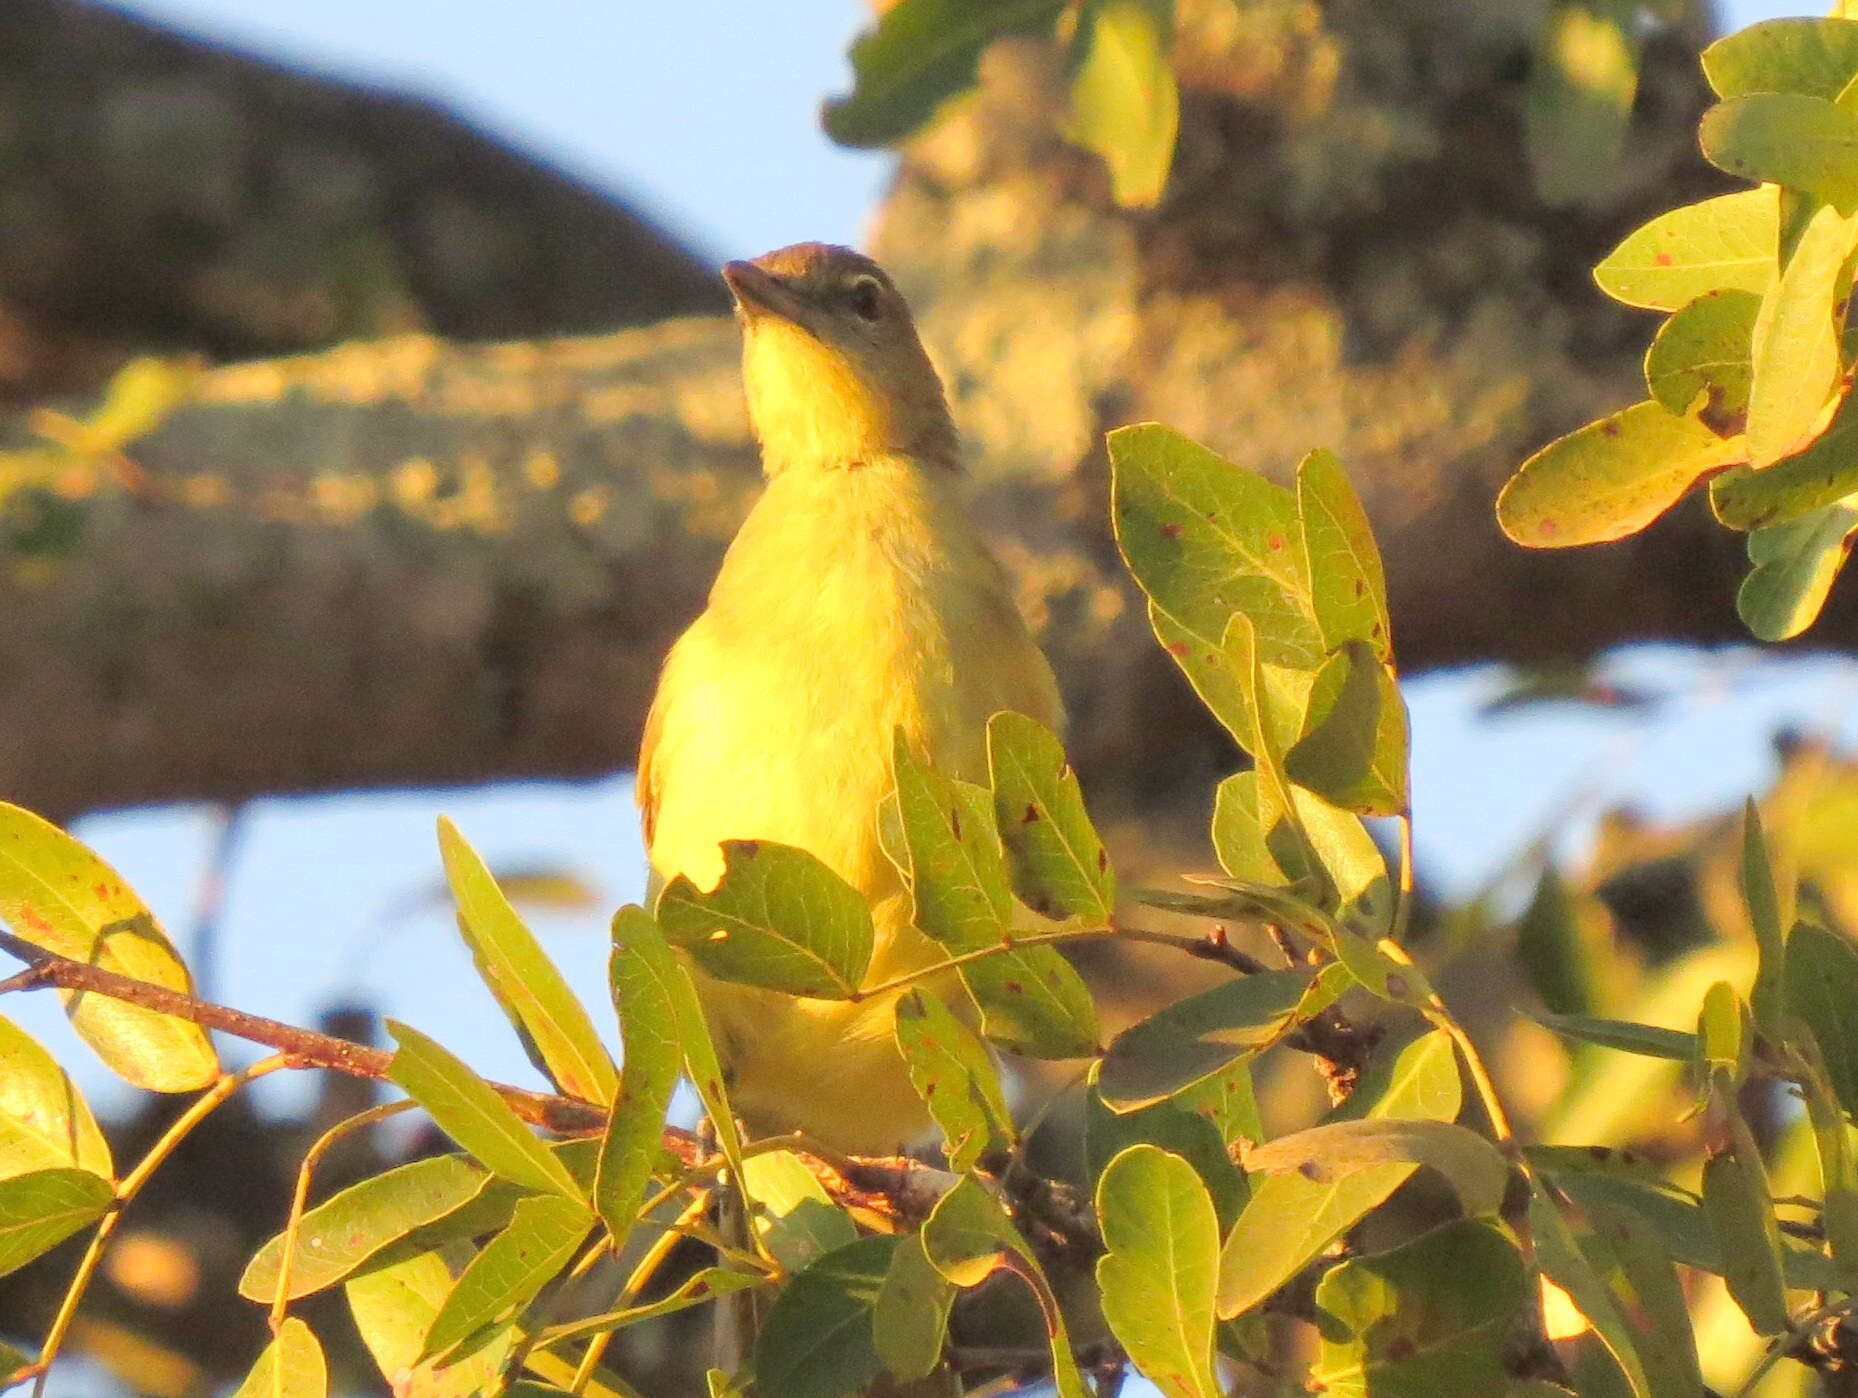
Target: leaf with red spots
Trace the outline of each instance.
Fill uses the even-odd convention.
[[[1595,269],[1595,280],[1607,294],[1629,305],[1674,312],[1704,293],[1728,288],[1761,294],[1775,275],[1780,206],[1773,187],[1726,194],[1665,212],[1629,235]]]
[[[64,956],[170,989],[191,994],[191,977],[151,911],[114,870],[76,840],[23,808],[0,803],[0,915],[21,938]],[[202,1088],[219,1076],[218,1060],[204,1031],[187,1021],[102,996],[60,992],[74,1028],[113,1071],[138,1087],[177,1093]]]
[[[1743,460],[1744,448],[1740,437],[1725,441],[1698,418],[1674,415],[1655,401],[1640,402],[1556,440],[1525,461],[1499,494],[1496,515],[1506,535],[1529,547],[1563,547],[1615,540],[1641,530],[1672,506],[1704,472]]]
[[[912,1084],[944,1136],[943,1149],[951,1169],[963,1172],[973,1167],[987,1150],[1012,1148],[1018,1142],[996,1069],[983,1043],[932,993],[919,986],[906,992],[898,1001],[895,1020],[896,1039]]]
[[[1296,497],[1307,571],[1311,582],[1315,615],[1326,647],[1332,651],[1353,638],[1367,643],[1381,660],[1391,660],[1392,650],[1383,565],[1367,516],[1341,464],[1331,451],[1312,451],[1297,468]]]
[[[1094,1003],[1080,976],[1054,947],[1010,947],[1008,937],[1014,914],[1011,887],[990,791],[944,776],[920,761],[898,734],[892,763],[896,789],[884,812],[885,848],[910,887],[915,925],[955,955],[999,946],[997,954],[965,963],[958,973],[981,1011],[982,1033],[1013,1052],[1044,1058],[1073,1058],[1095,1052],[1098,1034]]]
[[[1266,664],[1308,668],[1319,664],[1325,651],[1303,549],[1292,545],[1300,538],[1296,497],[1258,473],[1232,463],[1169,428],[1153,423],[1121,428],[1109,434],[1115,533],[1125,560],[1144,591],[1189,640],[1208,650],[1216,649],[1235,610],[1250,615],[1258,632],[1260,657]]]
[[[1033,719],[1003,711],[988,722],[988,749],[995,804],[1014,888],[1030,908],[1053,917],[1076,917],[1106,924],[1115,903],[1115,880],[1104,856],[1104,848],[1086,810],[1079,785],[1057,739]]]
[[[1312,1371],[1312,1384],[1333,1392],[1385,1393],[1498,1394],[1508,1390],[1504,1358],[1510,1331],[1529,1297],[1530,1277],[1514,1243],[1492,1224],[1461,1219],[1431,1231],[1396,1249],[1352,1259],[1326,1274],[1315,1293],[1322,1343]]]

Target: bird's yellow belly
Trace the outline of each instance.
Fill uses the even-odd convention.
[[[719,841],[757,838],[806,848],[863,893],[874,905],[875,948],[866,985],[930,964],[944,954],[911,926],[908,894],[878,840],[877,810],[890,789],[892,738],[898,730],[941,771],[972,781],[985,781],[985,724],[996,709],[1014,708],[1050,723],[1057,718],[1049,672],[1008,601],[922,575],[909,558],[947,552],[946,543],[895,537],[918,513],[892,509],[876,517],[866,510],[809,539],[787,524],[782,546],[818,562],[803,578],[779,569],[751,573],[739,556],[726,565],[709,610],[673,648],[661,684],[650,763],[653,814],[650,860],[658,882],[681,875],[712,888],[723,871]],[[808,1129],[839,1149],[886,1152],[922,1135],[928,1124],[893,1043],[894,995],[854,1004],[791,997],[705,979],[699,988],[730,1074],[734,1106],[757,1130]],[[735,550],[756,544],[752,522]],[[860,483],[840,481],[834,489],[855,494]],[[781,504],[778,481],[764,505]],[[816,524],[822,511],[796,512]]]

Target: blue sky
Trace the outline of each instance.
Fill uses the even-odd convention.
[[[430,94],[583,178],[633,197],[719,258],[813,237],[855,242],[888,168],[884,157],[835,150],[817,128],[818,102],[848,85],[844,48],[864,13],[856,0],[824,0],[767,10],[731,0],[619,6],[607,0],[386,0],[137,0],[127,8],[313,68]],[[601,912],[537,915],[536,926],[587,996],[603,999],[604,912],[640,892],[643,872],[628,778],[585,784],[267,800],[253,806],[230,884],[216,988],[233,1004],[301,1023],[334,998],[357,994],[441,1037],[486,1072],[528,1081],[529,1069],[477,979],[441,905],[406,912],[407,902],[439,878],[432,820],[446,811],[496,866],[568,865],[598,885]],[[1676,695],[1656,720],[1564,710],[1483,722],[1476,709],[1502,682],[1492,671],[1421,678],[1411,684],[1419,851],[1436,887],[1465,894],[1581,795],[1585,810],[1628,799],[1658,817],[1722,806],[1765,784],[1770,771],[1767,739],[1779,722],[1850,727],[1858,668],[1841,659],[1759,664],[1748,651],[1714,657],[1641,650],[1618,660],[1620,676]],[[182,941],[212,828],[207,812],[170,808],[87,818],[78,829],[140,889]],[[123,1098],[70,1035],[47,997],[12,997],[6,1007],[77,1067],[105,1106]],[[1743,3],[1728,7],[1735,23],[1807,7]]]

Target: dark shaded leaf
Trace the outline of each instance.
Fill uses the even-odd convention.
[[[880,1235],[858,1238],[799,1271],[778,1296],[755,1340],[754,1363],[757,1390],[787,1398],[855,1398],[878,1376],[884,1366],[872,1339],[872,1320],[899,1238]]]
[[[1158,1102],[1243,1058],[1250,1057],[1282,1037],[1312,981],[1307,970],[1281,970],[1254,974],[1230,980],[1168,1006],[1114,1038],[1102,1062],[1099,1089],[1105,1103],[1116,1111],[1130,1111]]]
[[[922,987],[908,989],[897,1002],[895,1024],[897,1042],[913,1085],[944,1136],[943,1148],[951,1169],[963,1172],[973,1167],[987,1150],[1009,1148],[1018,1141],[995,1067],[984,1046],[938,998]]]
[[[974,85],[977,60],[988,45],[1006,35],[1050,33],[1063,9],[1063,0],[900,0],[854,43],[850,55],[855,77],[854,92],[826,104],[824,123],[828,136],[843,145],[870,147],[898,142],[928,121],[945,101]]]
[[[899,1238],[873,1310],[873,1342],[886,1370],[898,1380],[911,1381],[927,1377],[939,1363],[956,1288],[929,1262],[919,1233],[908,1233]]]
[[[1683,415],[1695,408],[1697,418],[1725,437],[1734,435],[1747,410],[1752,371],[1752,345],[1755,324],[1763,298],[1750,290],[1721,290],[1707,293],[1681,308],[1659,329],[1647,353],[1643,369],[1650,396],[1671,413]]]
[[[1409,803],[1407,769],[1408,739],[1405,706],[1393,673],[1363,640],[1351,640],[1325,663],[1312,686],[1304,734],[1285,756],[1285,771],[1291,780],[1338,806],[1361,814],[1387,816],[1405,813]]]
[[[1858,117],[1823,98],[1801,94],[1759,92],[1727,100],[1705,113],[1699,130],[1703,155],[1724,171],[1753,181],[1777,184],[1809,194],[1849,215],[1858,207]]]

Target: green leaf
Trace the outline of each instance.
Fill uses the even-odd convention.
[[[1332,1177],[1387,1163],[1408,1162],[1433,1168],[1453,1186],[1467,1215],[1495,1214],[1501,1205],[1509,1177],[1509,1164],[1488,1140],[1467,1128],[1449,1122],[1372,1118],[1331,1122],[1286,1135],[1246,1151],[1242,1162],[1249,1173],[1295,1171],[1304,1178]]]
[[[1835,100],[1858,71],[1858,24],[1846,19],[1780,18],[1752,24],[1707,46],[1700,59],[1713,90],[1724,99],[1760,92],[1793,92]]]
[[[1756,1028],[1773,1042],[1780,1042],[1786,1009],[1786,930],[1793,925],[1797,890],[1790,870],[1785,878],[1779,876],[1765,836],[1758,807],[1750,797],[1744,808],[1740,886],[1758,948],[1759,964],[1749,1001]]]
[[[1498,522],[1512,541],[1534,548],[1565,547],[1609,541],[1638,532],[1671,507],[1705,471],[1737,461],[1743,453],[1739,439],[1723,440],[1699,419],[1675,415],[1650,400],[1609,415],[1549,444],[1526,460],[1498,495]]]
[[[0,1178],[51,1168],[75,1167],[106,1178],[114,1177],[110,1150],[89,1107],[66,1072],[47,1051],[9,1019],[0,1014]]]
[[[1120,1152],[1103,1171],[1096,1188],[1096,1208],[1107,1251],[1095,1267],[1105,1320],[1137,1369],[1170,1398],[1220,1398],[1213,1372],[1214,1305],[1220,1239],[1212,1202],[1196,1171],[1185,1159],[1149,1144],[1135,1144]]]
[[[1013,1148],[1017,1138],[999,1081],[997,1070],[981,1041],[932,993],[918,986],[907,991],[896,1005],[895,1034],[912,1083],[944,1136],[943,1149],[951,1169],[966,1172],[989,1150]]]
[[[957,953],[999,943],[1012,918],[1012,893],[989,791],[944,776],[918,759],[901,729],[894,734],[893,759],[897,814],[904,846],[896,859],[910,886],[916,927]]]
[[[39,817],[16,806],[0,802],[0,917],[23,939],[65,957],[184,993],[192,993],[191,978],[156,918],[118,873],[84,846]],[[59,992],[75,1030],[111,1069],[133,1085],[158,1092],[184,1092],[206,1087],[219,1076],[219,1064],[204,1030],[187,1021],[104,996]]]
[[[512,1329],[455,1364],[441,1366],[418,1362],[426,1333],[453,1286],[453,1275],[440,1251],[430,1250],[401,1254],[397,1250],[347,1280],[345,1292],[356,1327],[385,1379],[410,1398],[472,1398],[491,1390],[515,1337]]]
[[[1745,1143],[1738,1139],[1735,1153],[1712,1152],[1705,1162],[1703,1174],[1703,1203],[1721,1246],[1726,1287],[1757,1333],[1771,1336],[1785,1330],[1790,1322],[1782,1270],[1781,1243],[1766,1174],[1751,1138]],[[1745,1125],[1739,1135],[1747,1136]]]
[[[766,1151],[743,1159],[741,1185],[748,1206],[751,1227],[764,1252],[787,1270],[798,1270],[854,1240],[859,1234],[849,1215],[833,1202],[809,1167],[792,1151]]]
[[[1764,301],[1761,295],[1745,290],[1720,290],[1704,294],[1680,309],[1661,326],[1647,352],[1643,370],[1650,396],[1671,413],[1684,415],[1696,406],[1696,418],[1721,436],[1731,437],[1741,430],[1747,413],[1751,380],[1754,327]]]
[[[1354,1258],[1328,1272],[1316,1288],[1315,1301],[1321,1347],[1310,1378],[1323,1392],[1386,1395],[1393,1398],[1428,1398],[1440,1394],[1495,1394],[1505,1391],[1504,1350],[1516,1316],[1528,1304],[1529,1276],[1516,1248],[1496,1227],[1469,1219],[1445,1224],[1394,1250]]]
[[[670,941],[689,950],[701,968],[720,979],[815,998],[846,999],[857,991],[869,965],[874,938],[870,907],[865,897],[810,852],[766,841],[730,840],[721,842],[726,871],[713,892],[703,893],[685,876],[676,877],[660,894],[656,915]]]
[[[1846,1119],[1833,1090],[1820,1049],[1811,1028],[1795,1020],[1788,1025],[1787,1040],[1803,1066],[1798,1079],[1806,1105],[1820,1173],[1822,1201],[1821,1222],[1837,1275],[1835,1284],[1850,1291],[1858,1284],[1858,1160],[1854,1160]]]
[[[442,1130],[492,1172],[515,1183],[578,1201],[581,1191],[565,1168],[494,1090],[457,1057],[417,1030],[389,1019],[387,1026],[397,1046],[389,1077],[420,1105]]]
[[[1622,1372],[1635,1398],[1678,1398],[1682,1387],[1654,1387],[1622,1311],[1619,1301],[1584,1253],[1569,1223],[1547,1191],[1538,1187],[1532,1194],[1529,1209],[1530,1232],[1536,1249],[1536,1261],[1545,1276],[1566,1291]]]
[[[1646,1372],[1649,1392],[1654,1395],[1694,1395],[1702,1391],[1697,1357],[1686,1301],[1668,1253],[1654,1228],[1635,1211],[1591,1199],[1583,1201],[1593,1219],[1594,1230],[1578,1235],[1579,1249],[1604,1283],[1635,1337],[1635,1348]]]
[[[626,907],[615,918],[615,940],[609,959],[609,982],[622,1033],[623,1065],[600,1150],[593,1200],[617,1246],[629,1235],[641,1205],[641,1196],[662,1149],[663,1128],[682,1064],[682,1038],[678,1017],[680,990],[689,987],[686,973],[650,915],[635,907]]]
[[[1535,1017],[1546,1027],[1569,1038],[1629,1053],[1690,1063],[1697,1055],[1695,1034],[1618,1020],[1571,1015],[1540,1014]]]
[[[872,1318],[899,1240],[893,1236],[861,1237],[819,1259],[796,1274],[778,1296],[755,1340],[754,1363],[757,1391],[787,1398],[852,1398],[866,1389],[884,1367],[872,1339]]]
[[[17,1175],[0,1181],[0,1276],[10,1273],[46,1252],[83,1227],[102,1217],[115,1200],[112,1183],[83,1169],[53,1168]]]
[[[1549,205],[1579,204],[1602,196],[1616,183],[1638,83],[1639,49],[1637,14],[1633,6],[1602,0],[1562,0],[1549,7],[1531,57],[1524,111],[1528,154],[1536,189]]]
[[[1845,264],[1858,234],[1858,219],[1843,217],[1832,207],[1822,207],[1813,215],[1785,263],[1782,274],[1765,295],[1753,329],[1750,385],[1746,429],[1749,464],[1759,469],[1804,446],[1815,434],[1841,378],[1840,334],[1851,275]],[[1858,140],[1858,116],[1852,120],[1854,142]]]
[[[940,1361],[955,1288],[930,1264],[918,1232],[903,1235],[898,1241],[874,1307],[872,1328],[874,1345],[886,1370],[895,1378],[908,1382],[928,1377]]]
[[[1600,289],[1624,304],[1675,312],[1700,296],[1717,290],[1738,290],[1761,295],[1777,272],[1778,201],[1775,189],[1763,188],[1719,196],[1662,213],[1627,237],[1594,270]]]
[[[1848,1114],[1858,1112],[1858,952],[1846,938],[1804,922],[1794,928],[1788,940],[1785,981],[1789,1009],[1809,1027],[1823,1059],[1829,1082],[1843,1110]]]
[[[539,1342],[553,1346],[581,1336],[607,1333],[718,1300],[729,1295],[766,1284],[769,1280],[767,1274],[707,1267],[692,1274],[672,1290],[652,1302],[589,1316],[544,1330]],[[542,1367],[531,1357],[530,1367],[540,1371]]]
[[[523,1039],[539,1054],[541,1065],[560,1091],[603,1105],[611,1102],[619,1081],[615,1069],[587,1013],[509,901],[488,868],[448,818],[439,817],[438,836],[448,882],[457,905],[459,926],[481,975]]]
[[[1552,864],[1544,869],[1530,904],[1516,928],[1516,954],[1533,990],[1549,1011],[1562,1016],[1584,1016],[1597,1007],[1596,979],[1602,950],[1574,899]]]
[[[1749,1048],[1746,1010],[1733,985],[1726,981],[1716,981],[1707,989],[1698,1019],[1698,1061],[1701,1077],[1707,1082],[1715,1072],[1728,1074],[1730,1093],[1739,1086],[1744,1075]]]
[[[1216,1313],[1227,1320],[1259,1305],[1344,1232],[1391,1195],[1418,1167],[1402,1160],[1311,1180],[1300,1173],[1275,1174],[1253,1183],[1251,1197],[1222,1247]]]
[[[1754,181],[1777,184],[1811,195],[1848,215],[1858,209],[1858,117],[1823,98],[1794,93],[1759,92],[1727,100],[1706,112],[1700,126],[1700,141],[1705,158],[1728,173]]]
[[[932,1266],[953,1285],[965,1289],[978,1285],[996,1271],[1007,1270],[1020,1278],[1031,1290],[1041,1310],[1051,1348],[1054,1384],[1059,1398],[1089,1398],[1076,1364],[1063,1314],[1039,1263],[998,1200],[971,1176],[940,1198],[920,1232],[924,1252]]]
[[[1150,207],[1159,202],[1171,167],[1179,116],[1178,92],[1168,53],[1173,35],[1173,0],[1087,0],[1078,26],[1084,54],[1072,81],[1071,108],[1065,132],[1071,140],[1101,155],[1109,166],[1113,196],[1124,207]]]
[[[1012,895],[989,790],[943,776],[915,759],[899,733],[893,762],[897,788],[892,804],[901,848],[889,851],[911,888],[916,926],[956,954],[1004,944],[1012,917]],[[1078,974],[1055,948],[1034,946],[1007,950],[960,967],[960,976],[981,1010],[982,1033],[1014,1052],[1038,1058],[1069,1058],[1094,1053],[1099,1035],[1093,999]]]
[[[1230,1227],[1249,1195],[1245,1179],[1228,1153],[1228,1141],[1254,1141],[1263,1135],[1252,1093],[1249,1065],[1240,1061],[1179,1096],[1124,1114],[1109,1110],[1095,1089],[1087,1094],[1084,1120],[1085,1178],[1094,1185],[1112,1159],[1128,1147],[1139,1144],[1155,1145],[1185,1160],[1196,1171],[1213,1204],[1221,1233]]]
[[[1678,1194],[1661,1179],[1641,1180],[1633,1166],[1611,1165],[1593,1169],[1570,1168],[1560,1159],[1542,1159],[1532,1150],[1531,1158],[1545,1165],[1549,1177],[1568,1200],[1595,1215],[1624,1211],[1632,1213],[1656,1234],[1662,1248],[1679,1264],[1722,1275],[1726,1265],[1717,1236],[1702,1206]],[[1782,1263],[1789,1287],[1820,1289],[1835,1282],[1835,1273],[1825,1256],[1806,1243],[1784,1239]]]
[[[1296,504],[1315,616],[1324,647],[1332,652],[1351,640],[1365,641],[1380,660],[1392,660],[1391,633],[1383,566],[1369,520],[1341,464],[1332,452],[1318,449],[1309,453],[1297,467]]]
[[[276,1335],[265,1348],[243,1382],[230,1398],[323,1398],[328,1390],[327,1370],[322,1348],[307,1324],[298,1317],[287,1317]]]
[[[483,1192],[489,1177],[484,1169],[463,1156],[449,1155],[410,1162],[347,1187],[303,1215],[291,1261],[287,1299],[294,1300],[339,1282],[392,1242],[463,1207]],[[284,1235],[280,1233],[266,1242],[250,1260],[238,1284],[241,1296],[268,1305],[275,1297],[284,1250]]]
[[[1812,512],[1840,502],[1858,489],[1858,394],[1847,394],[1825,431],[1797,453],[1760,470],[1737,465],[1713,478],[1710,485],[1711,506],[1719,521],[1733,529],[1752,530],[1801,518]]]
[[[470,1262],[451,1289],[425,1336],[421,1359],[447,1354],[480,1332],[515,1318],[553,1277],[563,1269],[582,1244],[595,1220],[590,1211],[578,1202],[545,1193],[519,1202],[510,1225],[494,1237]]]
[[[1120,428],[1109,434],[1115,531],[1124,559],[1147,595],[1201,650],[1220,650],[1233,612],[1249,615],[1257,632],[1259,658],[1264,664],[1314,669],[1326,654],[1299,532],[1296,497],[1257,473],[1235,465],[1171,429],[1152,423]],[[1174,652],[1192,678],[1188,655]]]
[[[1006,710],[993,715],[988,724],[988,752],[996,817],[1017,893],[1030,909],[1052,917],[1076,917],[1107,924],[1115,903],[1115,881],[1105,849],[1088,816],[1077,779],[1057,739],[1033,719]]]
[[[1112,1111],[1127,1112],[1159,1102],[1277,1041],[1292,1027],[1293,1016],[1312,980],[1309,971],[1299,969],[1262,972],[1226,981],[1166,1007],[1118,1035],[1108,1047],[1101,1066],[1099,1092]]]
[[[994,40],[1010,35],[1050,33],[1064,7],[1063,0],[901,0],[885,12],[877,25],[860,36],[850,51],[856,86],[849,96],[826,103],[823,121],[828,135],[839,144],[865,147],[897,142],[926,124],[945,101],[975,84],[978,57]]]
[[[641,957],[656,969],[657,978],[671,1001],[686,1072],[702,1103],[721,1152],[738,1180],[742,1172],[742,1150],[736,1120],[728,1100],[724,1074],[691,975],[670,946],[657,920],[637,905],[627,905],[616,914],[612,926],[615,957]]]
[[[1405,707],[1393,672],[1362,640],[1350,640],[1318,672],[1311,694],[1304,735],[1285,755],[1285,770],[1290,779],[1340,807],[1363,814],[1387,816],[1405,813],[1408,806],[1408,737]]]
[[[1454,1122],[1462,1106],[1462,1085],[1453,1044],[1447,1032],[1434,1029],[1415,1038],[1389,1061],[1383,1054],[1379,1063],[1371,1065],[1344,1102],[1330,1112],[1328,1120],[1344,1120],[1364,1117]]]
[[[1261,788],[1257,770],[1235,774],[1219,784],[1211,835],[1222,866],[1233,878],[1251,883],[1288,885],[1306,879],[1324,890],[1323,905],[1367,926],[1384,926],[1391,913],[1391,887],[1383,854],[1357,815],[1337,807],[1303,787],[1288,788],[1296,810],[1296,822],[1287,821],[1277,799],[1281,784],[1267,783]]]
[[[1858,493],[1795,519],[1749,532],[1746,550],[1753,566],[1737,590],[1737,612],[1753,634],[1764,641],[1779,642],[1800,634],[1817,619],[1834,581],[1849,556],[1853,534],[1858,531]]]

